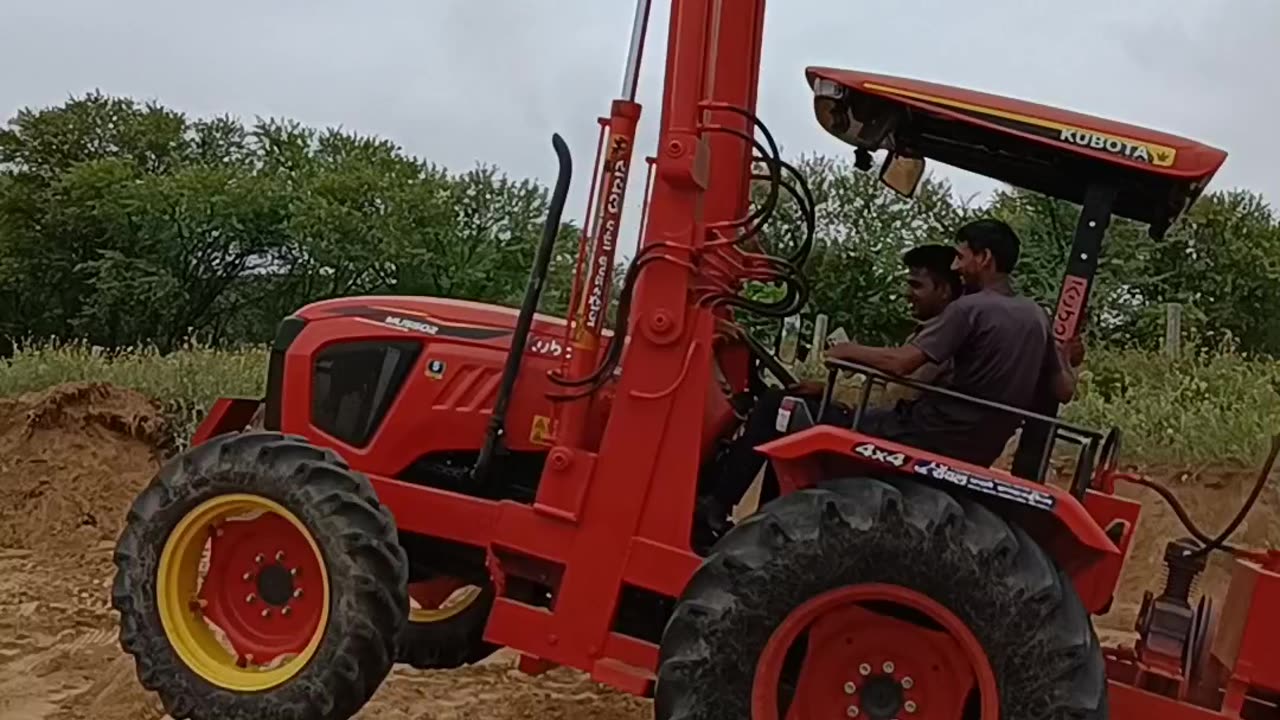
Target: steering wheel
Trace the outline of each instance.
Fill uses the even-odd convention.
[[[789,387],[797,383],[797,379],[780,360],[757,340],[744,330],[741,335],[756,362],[758,376],[760,368],[766,370],[772,375],[785,387]]]

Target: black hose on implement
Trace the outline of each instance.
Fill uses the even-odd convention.
[[[1234,553],[1242,551],[1226,542],[1234,534],[1259,499],[1280,453],[1280,434],[1272,437],[1271,445],[1268,455],[1247,499],[1233,518],[1219,534],[1211,537],[1197,526],[1181,503],[1169,489],[1149,479],[1136,476],[1122,476],[1125,481],[1147,488],[1158,494],[1170,507],[1180,522],[1195,539],[1201,543],[1201,547],[1187,554],[1188,559],[1199,557],[1218,549]]]

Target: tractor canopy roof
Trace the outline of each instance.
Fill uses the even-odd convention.
[[[1157,238],[1195,200],[1226,159],[1226,151],[1174,135],[1024,101],[915,80],[817,66],[807,70],[817,118],[827,131],[859,149],[858,167],[870,170],[870,151],[888,150],[881,177],[899,192],[912,193],[926,158],[1047,195],[1082,204],[1087,187],[1098,182],[1118,187],[1113,213],[1149,224]]]

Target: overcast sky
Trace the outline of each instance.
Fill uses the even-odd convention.
[[[7,119],[20,107],[50,105],[93,89],[154,100],[195,115],[286,116],[317,126],[338,125],[391,138],[410,152],[459,170],[484,162],[550,183],[555,167],[549,136],[558,131],[568,139],[578,165],[571,214],[581,215],[598,117],[619,91],[634,4],[629,0],[231,0],[198,3],[163,0],[0,0],[0,111]],[[1231,155],[1213,186],[1251,188],[1280,203],[1280,146],[1275,131],[1280,105],[1280,0],[1077,0],[1069,4],[1024,0],[771,0],[768,8],[759,112],[789,153],[847,150],[815,124],[803,72],[806,65],[832,65],[915,77],[1044,102],[1185,135],[1225,148]],[[669,0],[656,0],[640,100],[646,107],[639,149],[648,154],[654,146]],[[964,195],[990,190],[986,181],[940,168]],[[638,204],[638,183],[628,198]]]

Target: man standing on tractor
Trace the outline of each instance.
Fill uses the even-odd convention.
[[[719,477],[715,478],[711,493],[700,502],[701,532],[710,531],[711,536],[701,538],[709,544],[727,525],[729,512],[751,485],[766,460],[754,448],[779,436],[774,424],[783,397],[802,396],[810,407],[810,412],[816,414],[824,387],[820,381],[806,381],[787,388],[772,388],[761,394],[746,421],[743,433],[735,439],[719,466]],[[923,245],[908,251],[902,258],[907,270],[905,294],[913,317],[917,323],[908,343],[921,333],[927,323],[941,315],[947,306],[961,296],[963,289],[960,275],[953,266],[957,258],[956,249],[945,245]],[[925,362],[911,373],[912,380],[946,386],[952,367],[950,359],[937,363]],[[821,422],[846,426],[852,423],[854,413],[852,408],[831,402]],[[776,494],[776,488],[766,487],[762,493],[762,501]],[[903,398],[896,404],[900,406],[912,401]],[[773,478],[767,472],[765,485]],[[885,412],[877,409],[867,413]]]

